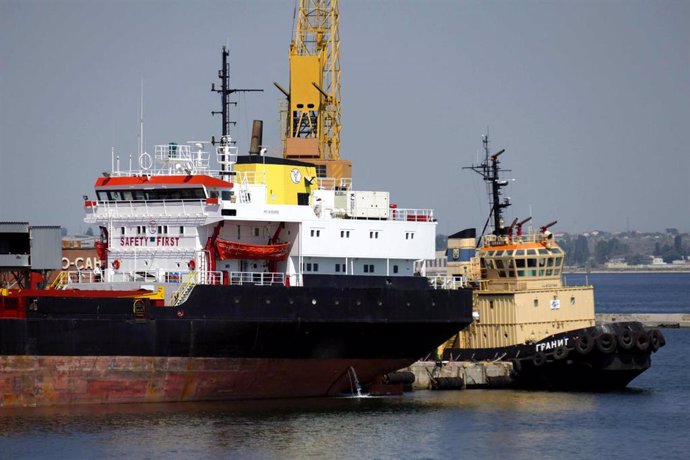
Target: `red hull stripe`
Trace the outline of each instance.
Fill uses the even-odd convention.
[[[230,188],[234,187],[232,183],[206,175],[190,175],[186,176],[176,175],[160,175],[162,176],[112,177],[107,178],[103,177],[98,178],[95,185],[97,188],[104,189],[113,187],[152,185],[203,185],[207,187]]]

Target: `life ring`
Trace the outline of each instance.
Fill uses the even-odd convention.
[[[563,360],[567,358],[569,354],[569,350],[568,349],[565,345],[561,345],[555,349],[553,354],[556,361],[557,360]]]
[[[650,338],[648,334],[644,331],[641,331],[638,335],[635,343],[637,348],[640,352],[644,352],[647,351],[650,345]]]
[[[120,266],[120,261],[117,259],[116,259],[112,262],[112,266],[114,270],[119,270]]]
[[[589,354],[593,350],[594,346],[594,338],[586,333],[576,339],[575,344],[575,348],[577,352],[583,355]]]
[[[533,363],[535,367],[539,367],[543,366],[546,362],[546,357],[542,352],[538,352],[533,355],[532,360]]]
[[[635,345],[636,338],[635,335],[632,331],[626,329],[622,331],[618,334],[618,343],[621,348],[625,350],[631,350]]]
[[[194,271],[196,268],[196,261],[193,259],[192,259],[188,262],[188,266],[191,271]]]
[[[616,336],[614,334],[607,332],[603,332],[596,340],[596,346],[599,352],[605,354],[609,354],[614,352],[616,348],[617,344]]]
[[[660,347],[665,345],[665,340],[661,332],[657,329],[651,330],[649,335],[650,339],[650,345],[653,352],[656,352]]]

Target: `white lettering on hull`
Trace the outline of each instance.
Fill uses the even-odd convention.
[[[568,337],[558,339],[536,344],[535,349],[538,352],[547,351],[555,349],[561,346],[567,346],[569,341]]]

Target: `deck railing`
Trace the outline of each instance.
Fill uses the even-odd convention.
[[[230,272],[229,277],[229,285],[236,285],[251,284],[256,285],[285,285],[285,273],[273,272]]]

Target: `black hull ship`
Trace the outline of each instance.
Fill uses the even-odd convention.
[[[23,294],[3,296],[0,325],[0,389],[5,406],[89,403],[140,402],[297,397],[337,395],[352,390],[356,378],[364,384],[410,364],[470,321],[471,291],[429,290],[423,278],[402,278],[388,284],[382,279],[355,277],[335,289],[317,278],[301,287],[269,286],[196,286],[186,302],[176,307],[164,306],[154,299],[125,296],[121,293],[24,290]]]
[[[464,230],[448,238],[448,270],[450,275],[466,277],[474,287],[473,324],[453,337],[443,348],[442,360],[494,361],[498,360],[512,362],[515,385],[523,388],[559,390],[604,391],[622,388],[651,366],[651,355],[666,343],[659,329],[648,329],[638,322],[595,323],[593,286],[565,286],[561,278],[565,254],[548,230],[555,222],[542,226],[536,231],[523,233],[522,228],[530,219],[514,219],[511,225],[504,226],[503,209],[510,205],[509,200],[501,200],[500,191],[509,182],[500,178],[499,157],[504,151],[489,155],[487,136],[484,136],[485,161],[472,169],[482,175],[490,190],[491,213],[487,222],[493,221],[493,232],[484,235],[477,246],[475,229]]]
[[[262,121],[254,121],[249,152],[241,155],[229,132],[229,96],[242,90],[229,88],[228,50],[223,48],[220,88],[211,87],[222,96],[222,133],[219,141],[157,144],[152,155],[141,149],[124,169],[113,152],[111,168],[95,180],[95,197],[84,196],[85,223],[100,229],[95,268],[62,272],[49,284],[48,271],[60,269],[60,228],[53,232],[21,223],[0,223],[0,323],[0,406],[304,397],[336,395],[382,380],[384,375],[414,363],[472,320],[472,289],[439,288],[415,273],[415,262],[434,257],[436,221],[432,209],[405,209],[392,203],[388,192],[353,190],[350,162],[339,158],[339,80],[337,59],[337,11],[309,9],[309,2],[301,2],[299,33],[317,32],[328,40],[296,40],[300,45],[332,46],[333,53],[291,46],[291,83],[285,93],[290,114],[283,117],[283,157],[271,156],[262,144]],[[57,247],[54,264],[47,253]],[[335,32],[323,34],[325,25]]]

